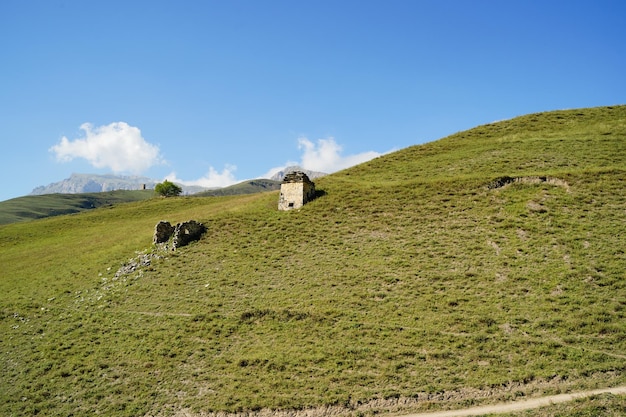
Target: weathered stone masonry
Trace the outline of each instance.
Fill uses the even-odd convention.
[[[308,202],[314,199],[316,194],[315,189],[315,184],[310,180],[306,174],[300,171],[294,171],[285,176],[281,185],[278,207],[279,210],[287,210],[298,209]]]
[[[184,246],[193,241],[199,240],[202,234],[204,234],[207,230],[206,226],[194,220],[190,220],[190,221],[179,223],[174,227],[168,221],[161,221],[155,226],[155,230],[153,240],[154,244],[165,243],[172,239],[172,245],[173,249]]]
[[[165,243],[170,239],[174,232],[174,228],[169,222],[165,221],[160,221],[155,227],[153,239],[153,244]]]

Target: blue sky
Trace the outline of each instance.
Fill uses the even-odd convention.
[[[0,120],[3,149],[1,200],[28,194],[34,187],[65,179],[72,173],[140,174],[157,179],[167,178],[215,187],[267,175],[271,170],[295,163],[310,169],[331,172],[387,152],[430,141],[485,123],[540,111],[626,103],[626,1],[485,1],[481,0],[289,1],[149,1],[1,0],[0,5]]]

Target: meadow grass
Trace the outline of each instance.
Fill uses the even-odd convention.
[[[462,389],[494,390],[514,384],[526,384],[530,394],[533,381],[563,380],[556,390],[623,383],[626,360],[625,220],[626,208],[626,106],[536,114],[484,126],[431,143],[402,150],[315,181],[324,195],[295,212],[277,212],[277,191],[245,196],[159,199],[0,227],[1,300],[0,307],[0,352],[4,370],[0,380],[0,409],[3,415],[45,414],[166,415],[182,410],[200,412],[304,409],[330,405],[352,407],[379,399],[416,398],[423,393],[453,392]],[[154,226],[159,220],[176,221],[201,220],[209,229],[200,241],[171,253],[150,245]],[[152,264],[128,275],[116,276],[116,269],[139,251],[155,253]],[[488,185],[501,176],[522,177],[549,176],[560,181],[516,182],[494,190]]]

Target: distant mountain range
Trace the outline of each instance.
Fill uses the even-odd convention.
[[[39,195],[59,193],[62,194],[72,194],[101,192],[121,190],[131,190],[154,189],[155,185],[161,181],[146,177],[138,176],[101,175],[93,174],[78,174],[74,173],[69,178],[44,186],[37,187],[28,195]],[[189,186],[178,184],[183,190],[183,194],[194,194],[199,192],[209,190],[205,187],[195,186]]]
[[[62,194],[70,194],[103,192],[121,190],[132,190],[153,189],[157,183],[161,181],[141,176],[124,176],[112,175],[80,174],[74,173],[67,179],[44,186],[35,187],[29,195]],[[326,175],[325,173],[307,170],[305,170],[297,166],[290,166],[274,174],[270,179],[274,181],[282,181],[285,175],[296,170],[303,171],[311,179]],[[178,184],[183,190],[183,194],[194,194],[211,190],[206,187]]]
[[[35,188],[30,195],[16,198],[0,202],[0,224],[5,224],[65,214],[76,213],[105,206],[148,199],[154,197],[152,190],[159,181],[147,177],[85,174],[73,174],[68,178],[59,182]],[[199,187],[182,186],[185,194],[200,197],[238,195],[278,190],[285,175],[296,170],[304,171],[311,180],[327,174],[303,169],[297,166],[290,166],[273,175],[271,179],[265,179],[261,178],[243,181],[227,187],[210,189]]]
[[[298,166],[289,166],[278,172],[273,175],[270,179],[276,181],[281,181],[284,179],[285,175],[291,172],[295,171],[299,171],[304,172],[311,180],[328,174],[325,173],[303,169]]]
[[[78,174],[74,173],[67,179],[44,186],[35,187],[29,195],[38,195],[58,193],[65,194],[72,194],[98,192],[120,190],[139,190],[144,188],[149,189],[154,188],[157,182],[147,177],[86,174]]]

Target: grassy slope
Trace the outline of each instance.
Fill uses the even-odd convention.
[[[193,195],[200,197],[215,196],[223,196],[247,194],[257,193],[259,192],[276,190],[280,189],[280,181],[276,181],[268,179],[255,179],[246,181],[230,186],[212,190],[207,190]]]
[[[94,193],[64,194],[51,194],[20,197],[0,202],[0,224],[5,224],[59,215],[77,213],[99,207],[128,202],[145,200],[154,197],[154,191],[132,191],[121,190],[117,191]]]
[[[66,194],[51,194],[20,197],[0,202],[0,224],[6,224],[66,214],[78,213],[100,207],[116,204],[146,200],[155,197],[154,190],[136,191],[118,190],[109,192]],[[228,187],[201,192],[193,195],[199,197],[236,195],[258,193],[258,192],[276,190],[280,188],[280,182],[267,179],[248,180]]]
[[[296,212],[277,212],[277,192],[235,197],[160,199],[0,227],[1,280],[0,341],[0,414],[24,415],[46,410],[47,415],[89,414],[122,415],[166,414],[183,408],[194,411],[313,407],[326,404],[354,405],[374,399],[410,398],[426,393],[498,386],[558,378],[575,388],[624,382],[626,342],[625,238],[626,234],[626,106],[535,114],[472,129],[429,144],[409,148],[315,181],[325,195]],[[165,256],[140,272],[115,279],[115,270],[136,251],[149,248],[154,224],[163,219],[175,222],[194,218],[210,227],[202,241]],[[516,183],[493,191],[486,187],[494,178],[505,176],[555,176],[559,183]]]

